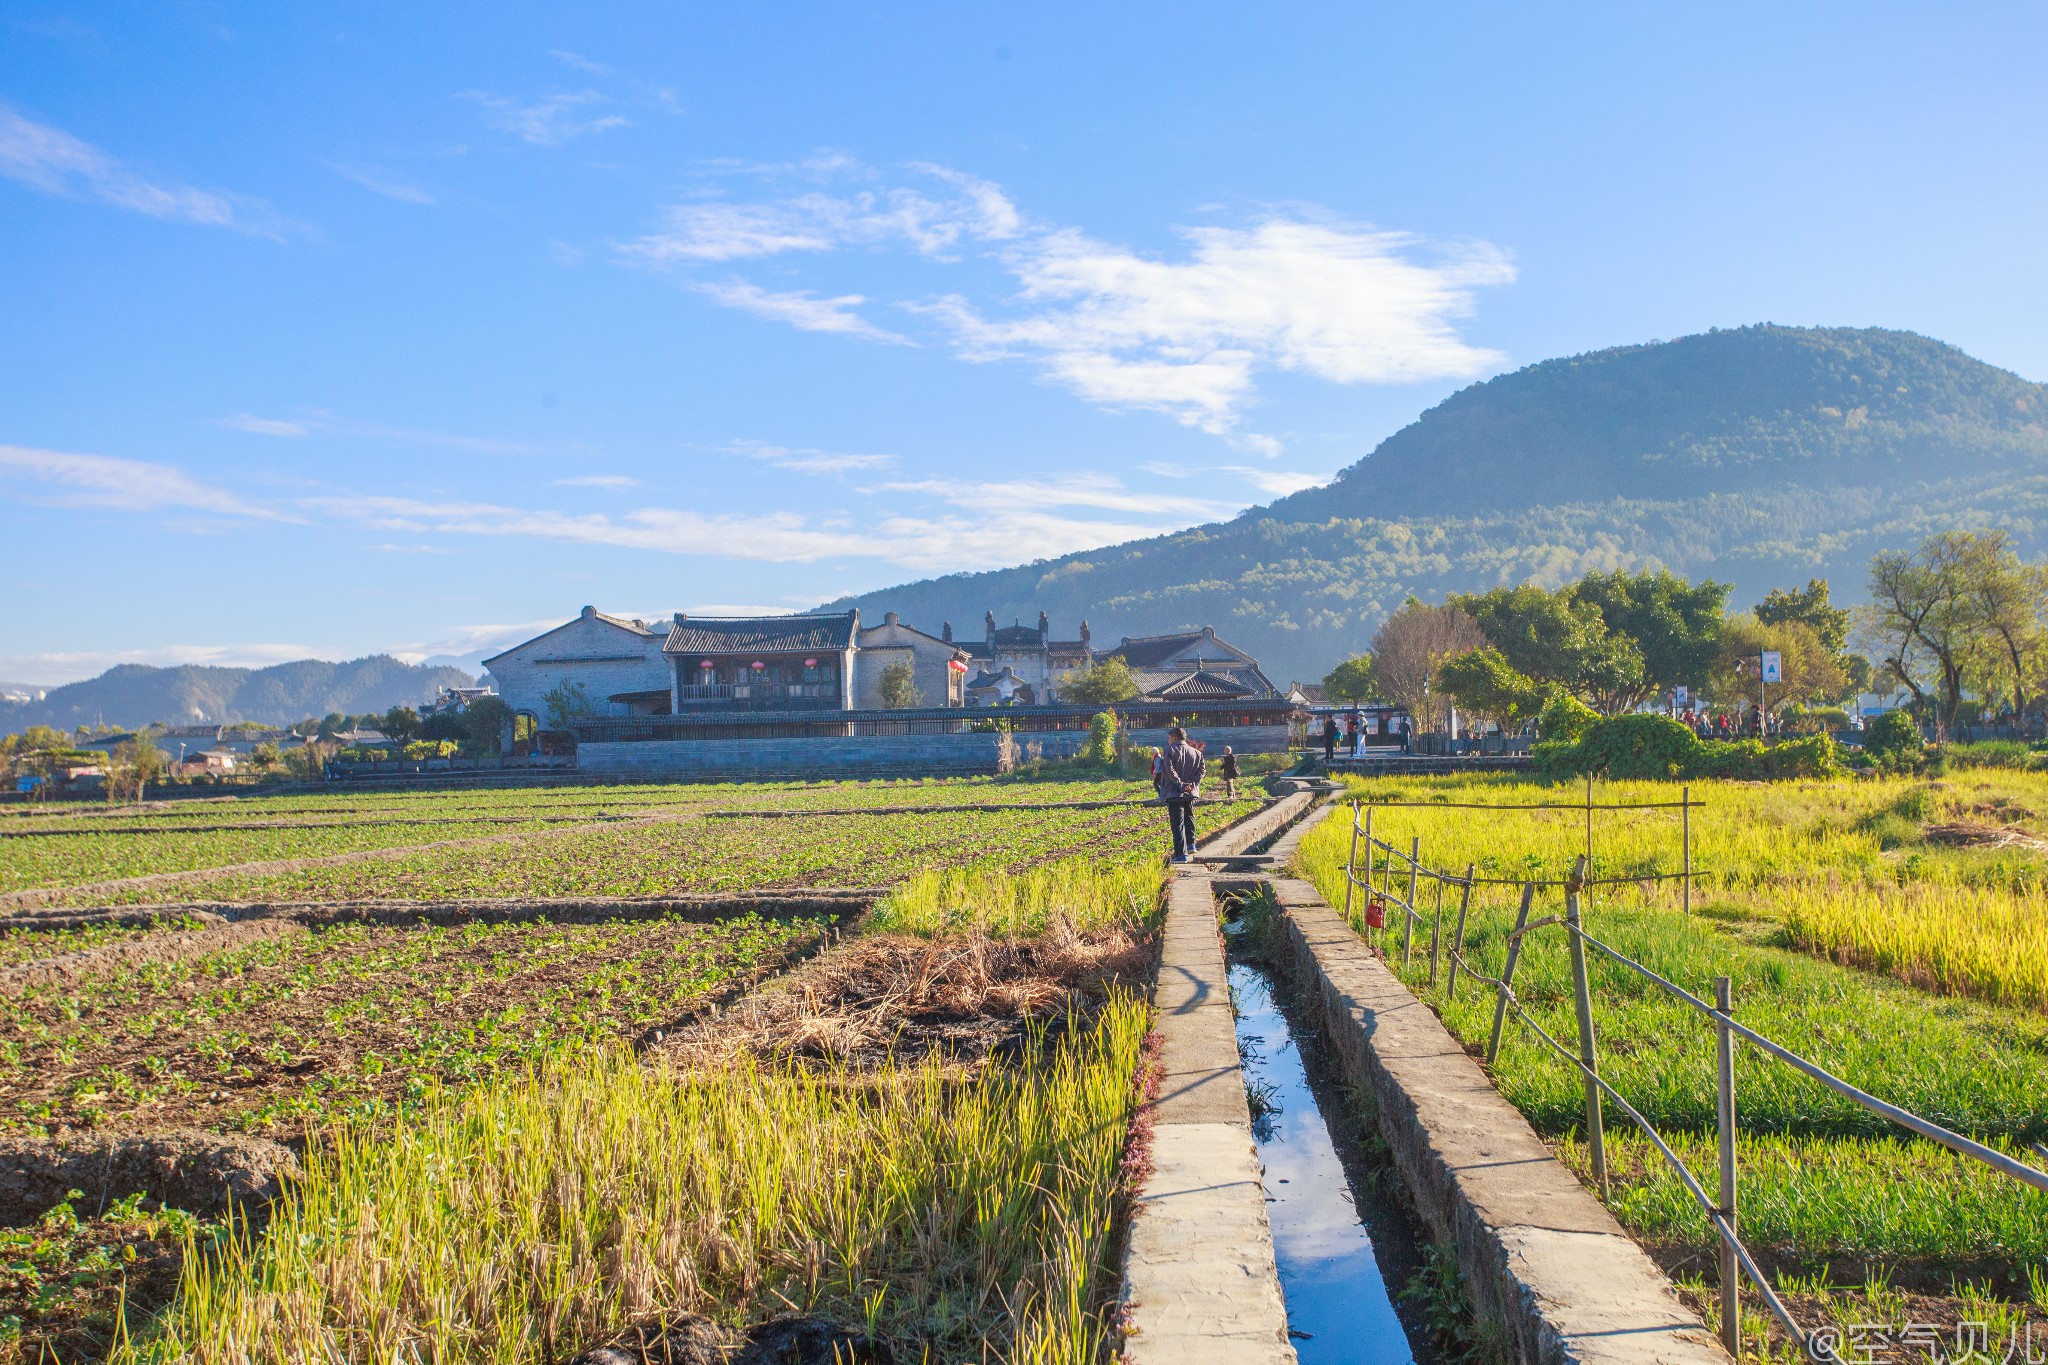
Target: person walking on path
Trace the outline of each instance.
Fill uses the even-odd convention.
[[[1346,737],[1349,756],[1354,759],[1358,757],[1361,736],[1360,729],[1360,721],[1358,715],[1354,713],[1346,719]]]
[[[1225,784],[1226,800],[1236,800],[1236,785],[1239,774],[1237,760],[1231,747],[1226,744],[1220,759],[1220,772]]]
[[[1187,742],[1184,730],[1177,726],[1168,731],[1168,742],[1161,754],[1159,790],[1167,809],[1173,842],[1172,863],[1190,862],[1196,847],[1193,806],[1198,798],[1206,761],[1200,749]]]
[[[1334,715],[1325,716],[1322,733],[1322,740],[1326,765],[1333,761],[1338,737],[1338,726]]]

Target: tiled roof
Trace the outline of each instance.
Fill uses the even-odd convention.
[[[1223,675],[1202,671],[1184,675],[1148,694],[1160,700],[1218,700],[1242,698],[1253,695],[1255,688]]]
[[[616,617],[602,612],[593,612],[595,618],[631,632],[644,636],[651,636],[658,633],[643,621]]]
[[[708,618],[686,619],[673,626],[663,647],[665,654],[727,654],[814,650],[835,651],[851,647],[858,614],[850,612],[842,614],[747,618]]]
[[[1198,630],[1151,637],[1127,637],[1116,647],[1104,654],[1121,656],[1132,669],[1143,669],[1156,666],[1202,638],[1202,632]]]
[[[1021,647],[1034,647],[1041,643],[1040,632],[1034,627],[1024,627],[1020,625],[1014,625],[1010,627],[1000,627],[994,633],[997,644],[1001,646]]]

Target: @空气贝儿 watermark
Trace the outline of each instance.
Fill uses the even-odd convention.
[[[2025,1322],[2006,1324],[1965,1321],[1946,1327],[1924,1323],[1860,1323],[1816,1328],[1807,1335],[1811,1352],[1817,1359],[1851,1365],[1883,1365],[1887,1362],[1929,1359],[1948,1365],[2048,1365],[2048,1324]]]

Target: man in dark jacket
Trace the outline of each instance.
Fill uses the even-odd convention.
[[[1333,760],[1338,736],[1338,724],[1333,714],[1325,717],[1322,733],[1323,746],[1326,764]]]
[[[1167,808],[1173,841],[1172,863],[1185,863],[1191,860],[1196,847],[1195,829],[1192,808],[1199,795],[1199,787],[1206,767],[1202,750],[1187,742],[1184,730],[1177,726],[1168,731],[1168,742],[1161,754],[1159,790]]]

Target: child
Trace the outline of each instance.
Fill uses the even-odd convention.
[[[1238,776],[1238,766],[1232,748],[1226,744],[1220,759],[1220,771],[1224,780],[1226,800],[1236,800],[1236,784]]]

